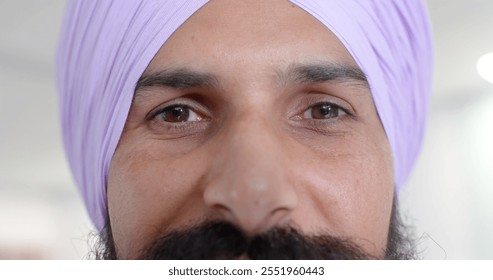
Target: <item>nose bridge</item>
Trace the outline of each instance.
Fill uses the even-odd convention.
[[[288,219],[290,212],[295,208],[297,201],[295,190],[290,184],[287,175],[287,161],[284,155],[281,139],[271,125],[262,119],[258,118],[246,118],[238,123],[225,134],[212,168],[209,182],[205,189],[204,198],[207,205],[224,218],[234,223],[247,232],[254,232],[264,230]]]
[[[233,131],[229,137],[227,142],[229,147],[224,151],[230,162],[228,164],[236,173],[237,179],[244,177],[249,178],[254,178],[258,177],[257,180],[268,181],[272,181],[278,179],[283,165],[285,162],[281,159],[282,155],[282,149],[281,144],[273,128],[260,118],[256,118],[242,121]],[[246,183],[252,180],[246,180],[242,183]]]

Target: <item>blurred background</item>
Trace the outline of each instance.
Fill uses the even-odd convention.
[[[493,59],[479,61],[485,54],[493,53],[493,0],[428,0],[434,33],[436,60],[433,95],[429,122],[423,150],[410,180],[401,195],[401,210],[407,222],[414,225],[415,234],[419,237],[418,246],[421,257],[428,259],[493,259],[493,127]],[[75,188],[63,153],[59,125],[57,96],[54,78],[54,58],[65,1],[59,0],[29,1],[25,0],[0,0],[0,259],[82,259],[87,257],[89,235],[93,228]]]

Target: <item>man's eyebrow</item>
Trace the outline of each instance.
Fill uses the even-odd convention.
[[[203,88],[217,88],[219,84],[217,77],[211,74],[195,71],[183,68],[177,69],[167,69],[151,73],[144,73],[138,81],[135,88],[136,93],[140,90],[150,87],[156,87],[163,86],[178,89],[184,89],[200,87]]]
[[[308,64],[294,64],[288,67],[286,71],[278,71],[278,75],[279,79],[283,85],[295,83],[299,84],[320,83],[334,81],[354,83],[355,86],[363,86],[369,89],[369,85],[366,76],[361,69],[355,66],[330,63],[310,63]],[[160,71],[143,74],[138,81],[135,88],[136,95],[140,90],[151,87],[168,87],[177,89],[200,88],[219,88],[219,80],[214,74],[200,72],[185,68],[178,68],[176,69],[165,69]]]
[[[296,83],[302,84],[317,83],[321,83],[333,81],[355,83],[355,85],[362,86],[369,88],[369,85],[366,76],[362,70],[356,66],[330,63],[311,63],[309,64],[297,64],[289,66],[287,71],[279,73],[280,79],[283,84]]]

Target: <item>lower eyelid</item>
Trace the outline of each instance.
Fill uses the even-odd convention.
[[[178,123],[172,123],[160,121],[153,119],[148,124],[149,128],[155,133],[159,135],[170,136],[170,137],[177,136],[185,136],[199,133],[207,129],[210,124],[208,120],[200,121],[194,121]]]
[[[345,115],[334,118],[326,119],[307,119],[300,123],[300,126],[310,130],[313,130],[317,132],[333,132],[334,130],[338,130],[342,128],[348,119],[349,115]]]

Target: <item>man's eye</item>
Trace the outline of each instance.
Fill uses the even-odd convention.
[[[188,122],[201,121],[202,117],[193,110],[193,109],[186,105],[172,105],[159,110],[154,114],[154,118],[155,118],[161,121],[172,123]]]
[[[307,109],[303,114],[303,118],[306,119],[329,119],[338,117],[346,114],[346,113],[343,109],[336,105],[331,103],[320,103],[312,106]]]

